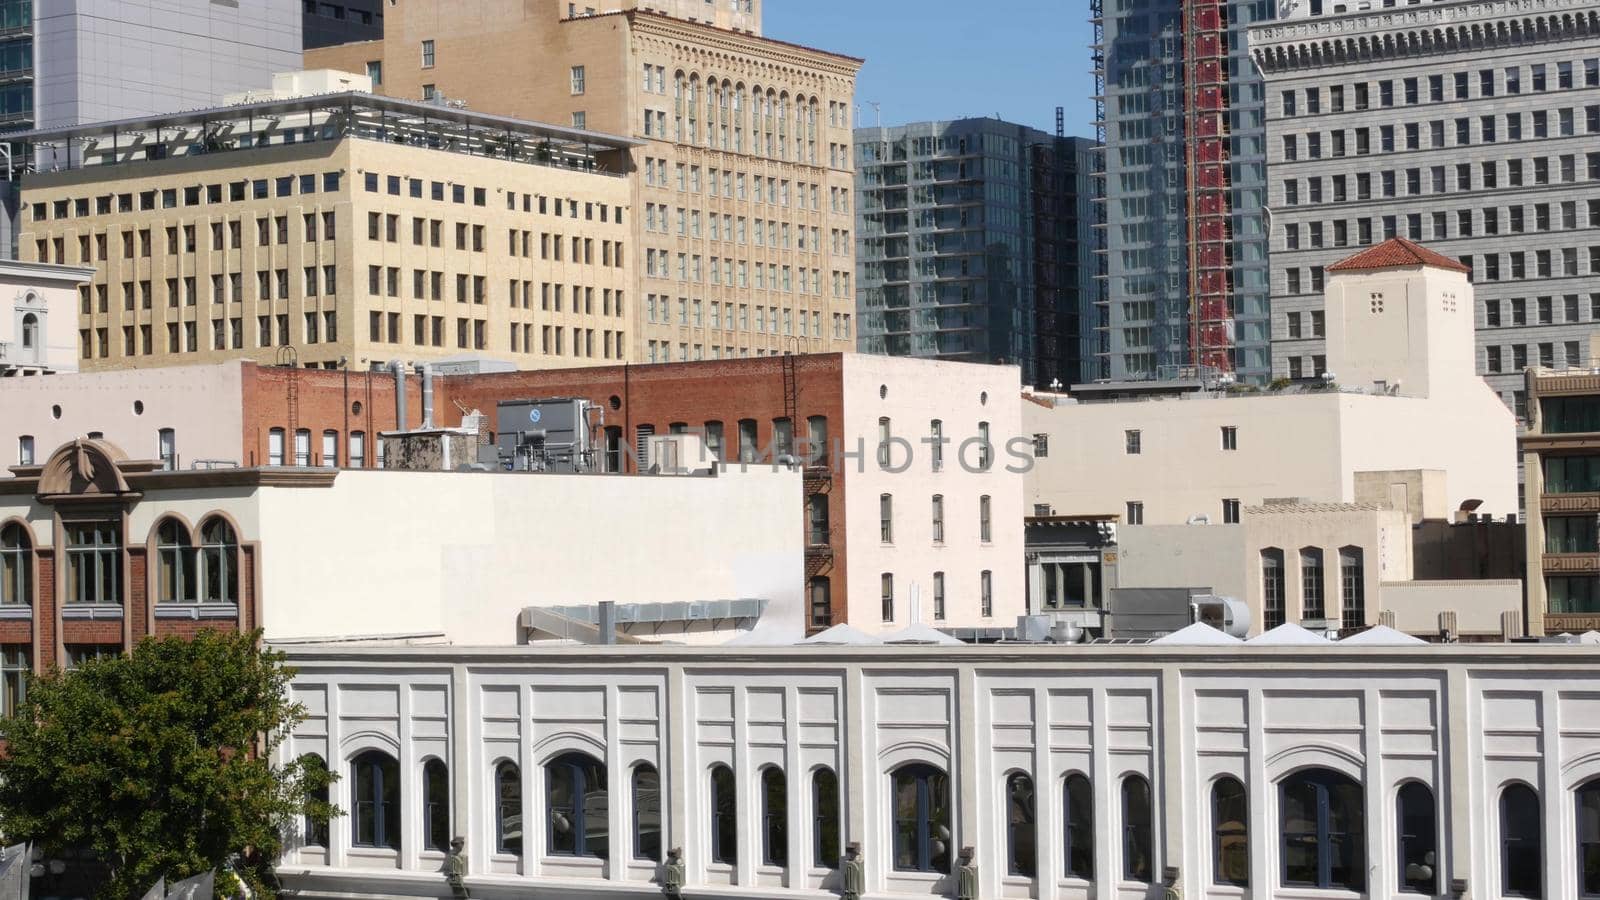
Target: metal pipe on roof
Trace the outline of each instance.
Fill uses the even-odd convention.
[[[426,362],[416,364],[416,369],[421,377],[422,403],[422,429],[430,429],[434,427],[434,385],[432,368],[430,364]]]
[[[389,370],[394,375],[395,385],[396,431],[403,432],[407,430],[406,372],[404,363],[398,360],[389,362]]]

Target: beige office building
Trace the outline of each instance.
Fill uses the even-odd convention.
[[[386,9],[384,39],[307,51],[306,65],[369,73],[382,94],[410,98],[442,97],[478,110],[628,135],[644,143],[633,151],[631,242],[636,245],[641,301],[633,307],[631,335],[640,361],[691,360],[854,349],[854,256],[851,135],[854,78],[861,60],[761,37],[760,0],[652,2],[648,11],[627,0],[606,13],[564,0],[535,0],[514,4],[484,0],[413,0]]]
[[[241,104],[219,109],[33,132],[27,138],[38,146],[78,145],[84,163],[79,168],[30,174],[23,180],[21,254],[25,260],[93,267],[97,273],[79,295],[77,344],[84,371],[250,359],[265,363],[360,368],[389,360],[428,361],[473,354],[529,369],[632,361],[635,260],[626,139],[354,92]]]

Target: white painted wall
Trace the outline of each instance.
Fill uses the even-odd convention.
[[[1484,500],[1480,511],[1500,516],[1516,511],[1515,424],[1512,414],[1479,379],[1477,389],[1443,397],[1420,398],[1335,393],[1192,396],[1157,400],[1059,405],[1049,409],[1030,402],[1022,405],[1025,432],[1048,434],[1050,452],[1027,477],[1029,504],[1048,504],[1060,515],[1107,513],[1125,515],[1128,501],[1142,501],[1145,525],[1180,524],[1199,514],[1221,522],[1223,499],[1234,498],[1249,506],[1273,498],[1301,498],[1319,502],[1353,502],[1356,472],[1423,469],[1443,470],[1450,510],[1469,498]],[[1237,450],[1222,450],[1222,428],[1237,428]],[[1126,431],[1139,430],[1141,453],[1126,453]]]
[[[259,503],[263,553],[264,624],[268,639],[442,632],[449,642],[464,645],[502,645],[516,642],[517,615],[524,607],[754,598],[770,599],[763,625],[802,635],[803,538],[799,473],[755,467],[708,477],[341,471],[331,489],[262,487]]]
[[[8,467],[18,463],[19,437],[32,435],[36,462],[41,464],[58,446],[96,430],[133,459],[158,459],[158,430],[174,428],[180,466],[186,468],[196,459],[238,460],[243,434],[240,366],[237,362],[211,366],[176,367],[7,379],[0,391],[0,471],[11,478]]]
[[[1021,434],[1020,368],[846,354],[843,365],[845,450],[865,455],[840,461],[847,470],[847,558],[851,624],[868,632],[897,629],[911,622],[911,587],[919,588],[921,622],[934,623],[933,572],[945,572],[946,614],[940,626],[1011,626],[1026,609],[1023,562],[1023,467],[1031,463],[1031,450],[1020,458],[1007,452],[1007,442]],[[877,465],[878,418],[889,417],[893,435],[910,443],[894,445],[890,471]],[[931,446],[925,443],[933,419],[941,420],[946,440],[941,468],[934,470]],[[993,464],[988,471],[977,471],[979,422],[989,422]],[[893,543],[880,541],[879,502],[883,493],[893,496]],[[894,574],[894,623],[881,621],[881,575]],[[993,615],[980,615],[980,572],[992,572]],[[932,496],[944,496],[944,543],[933,542]],[[991,496],[991,541],[980,542],[979,507],[981,495]],[[963,455],[961,444],[974,439]]]

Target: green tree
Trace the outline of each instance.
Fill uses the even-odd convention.
[[[288,683],[293,674],[279,654],[261,651],[258,636],[205,630],[193,639],[145,639],[130,655],[96,660],[70,672],[53,671],[32,681],[16,717],[2,725],[7,748],[0,760],[0,832],[9,840],[32,840],[49,852],[90,851],[108,869],[100,897],[139,897],[160,876],[172,880],[228,867],[260,897],[275,893],[271,867],[280,852],[286,827],[300,814],[322,821],[338,813],[326,803],[328,772],[311,757],[274,765],[275,750],[304,712],[289,700]]]

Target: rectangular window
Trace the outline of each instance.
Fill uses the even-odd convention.
[[[1142,501],[1128,501],[1126,504],[1126,524],[1131,525],[1142,525],[1143,521],[1144,505]]]
[[[1236,498],[1222,499],[1222,511],[1224,524],[1238,524],[1240,520],[1240,500]]]
[[[581,95],[585,93],[586,83],[585,66],[572,66],[570,72],[570,84],[571,94],[576,95]]]
[[[1225,451],[1233,451],[1237,450],[1237,426],[1221,426],[1221,448]]]
[[[423,68],[432,68],[435,64],[435,42],[430,39],[422,41],[421,46],[421,64]]]
[[[27,682],[32,672],[31,647],[25,644],[0,645],[0,717],[10,718],[14,716],[25,699]]]
[[[885,493],[880,495],[880,542],[887,544],[893,542],[893,500],[891,494]]]
[[[74,523],[65,526],[68,560],[66,602],[82,604],[121,604],[120,584],[121,562],[120,528],[116,523]]]
[[[993,613],[992,574],[990,570],[985,570],[980,573],[980,613],[982,617],[987,618],[992,617]]]
[[[892,573],[881,573],[881,618],[883,622],[890,623],[894,622],[894,586]]]
[[[1127,455],[1139,455],[1141,452],[1141,432],[1138,430],[1125,430],[1125,451]]]

